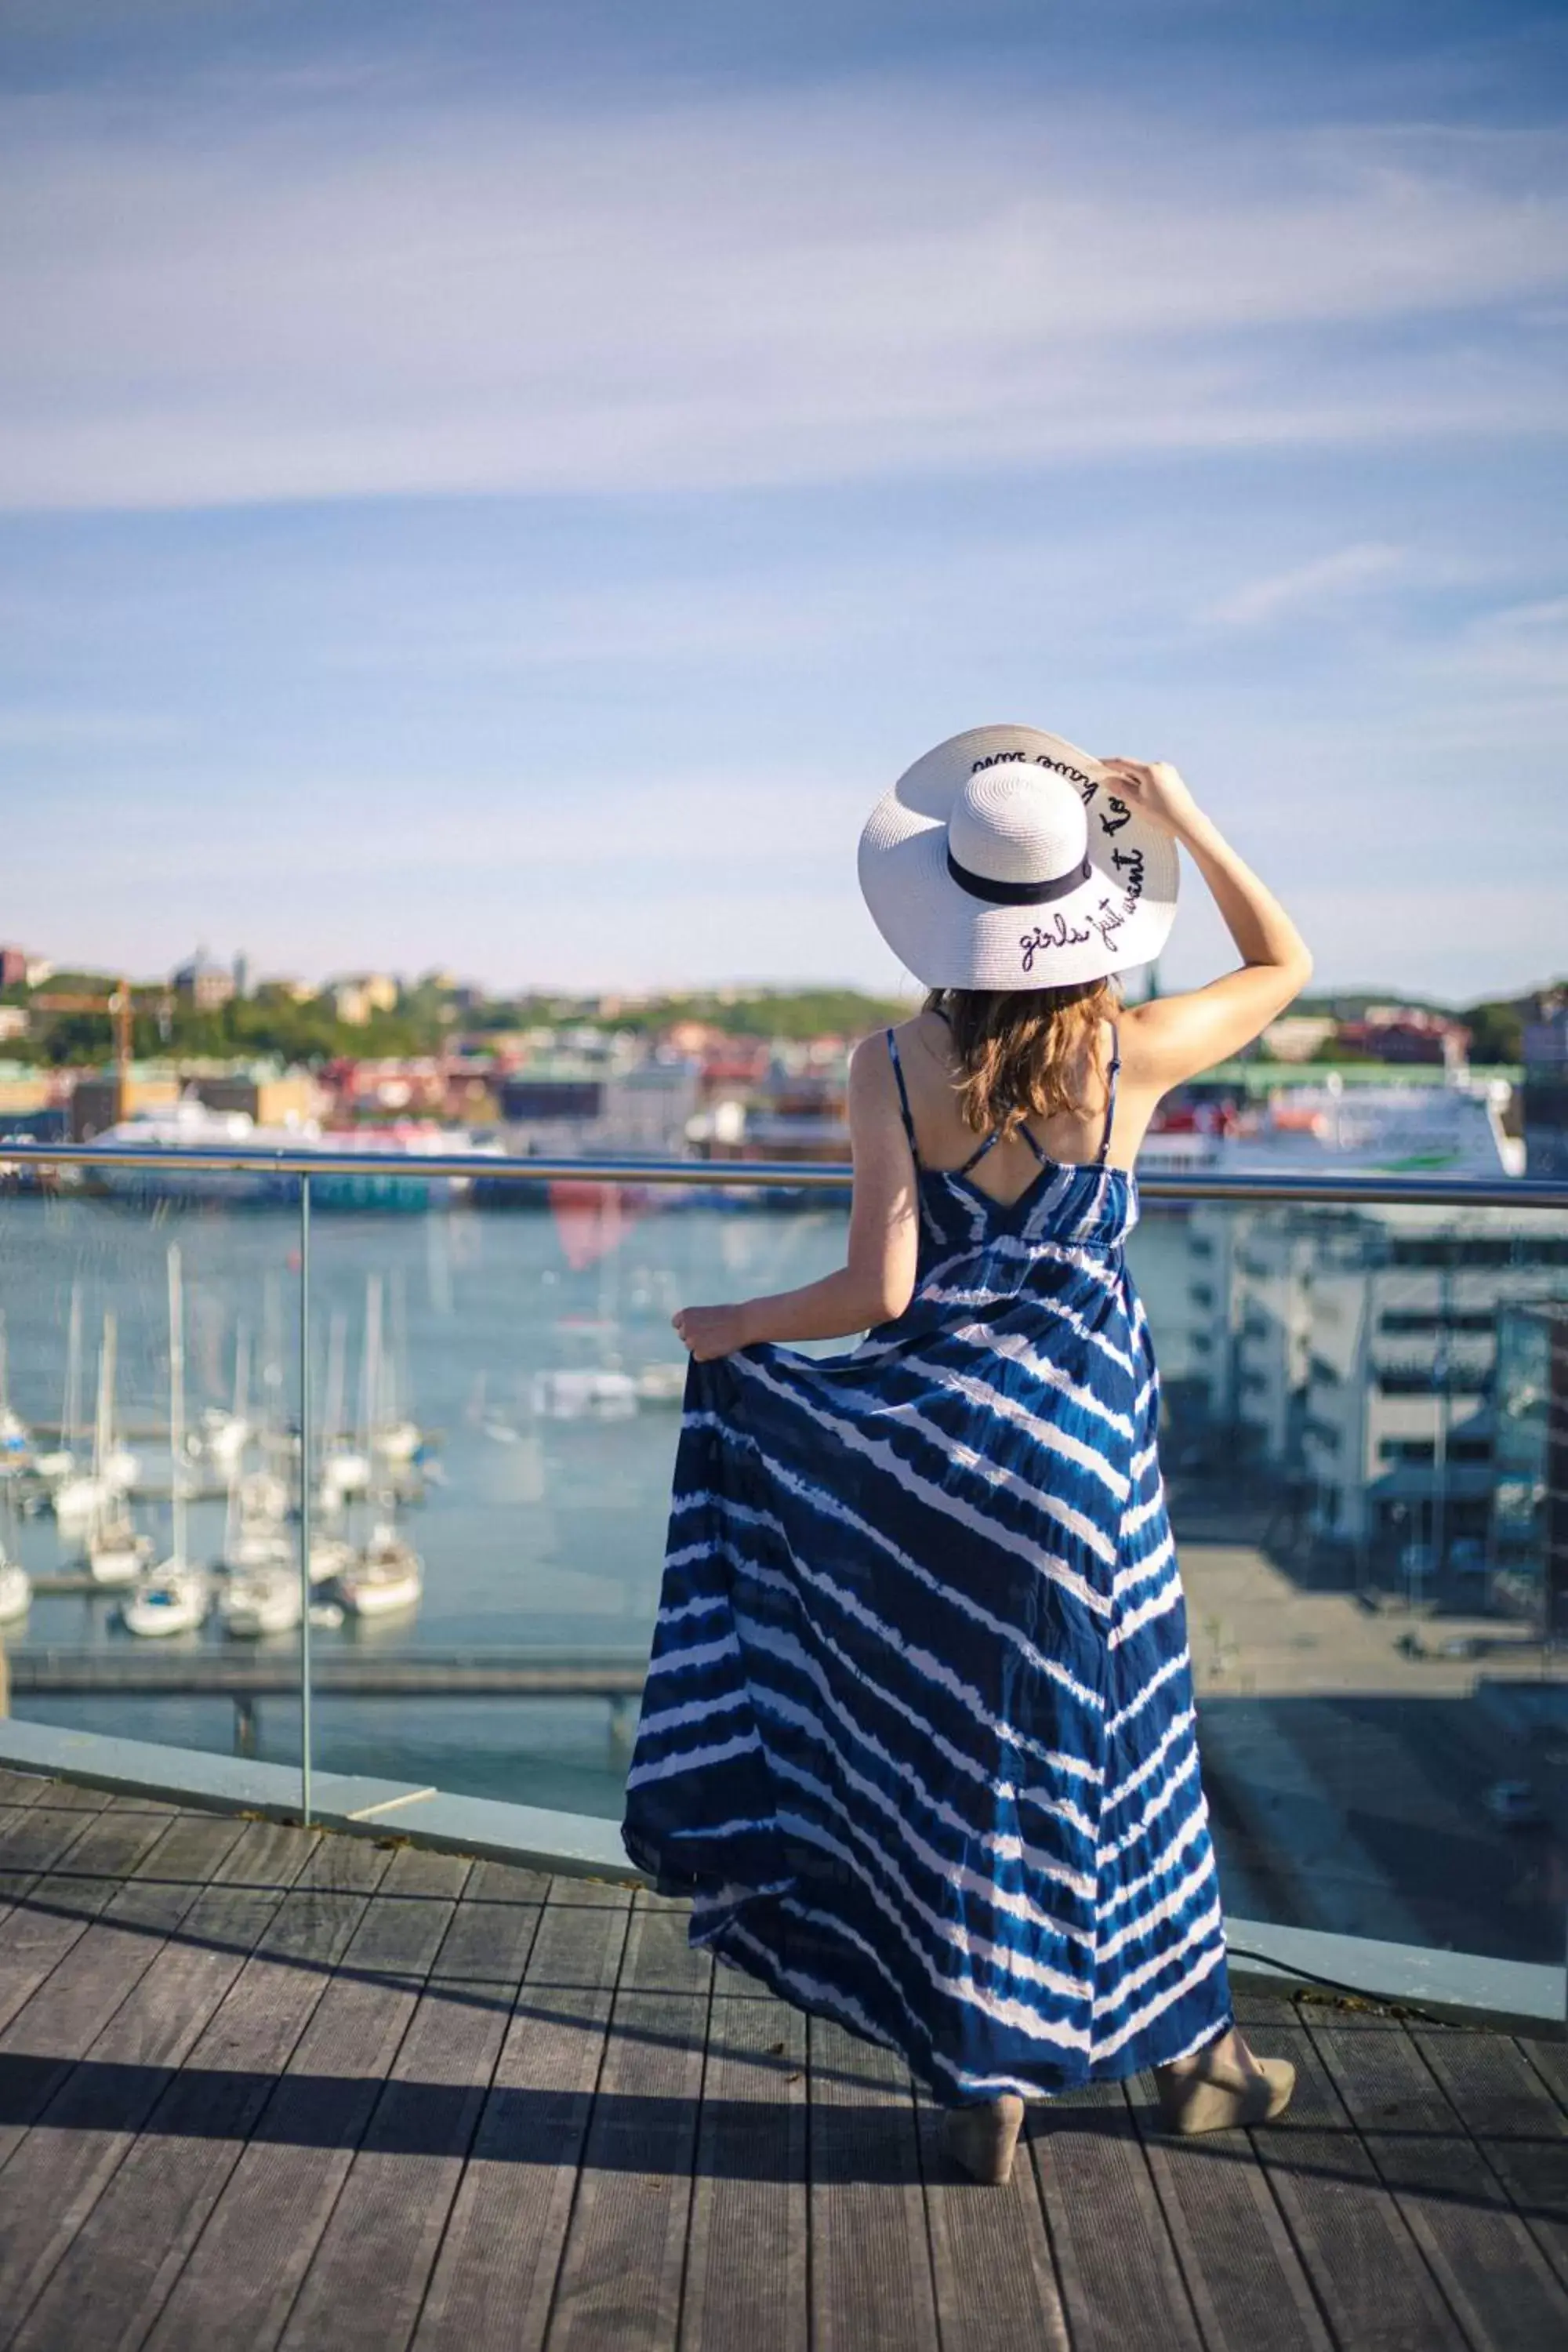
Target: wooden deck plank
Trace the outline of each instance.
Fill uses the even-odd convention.
[[[1248,2352],[1264,2344],[1273,2352],[1330,2352],[1331,2342],[1308,2276],[1260,2166],[1252,2135],[1238,2129],[1182,2139],[1162,2128],[1152,2078],[1142,2075],[1127,2086],[1130,2105],[1204,2343],[1214,2352]]]
[[[604,2056],[544,2341],[556,2352],[671,2352],[677,2337],[710,1975],[707,1956],[689,1953],[683,1920],[659,1909],[633,1906]]]
[[[210,1829],[230,1831],[226,1852],[216,1839],[210,1876],[184,1887],[186,1901],[167,1940],[154,1948],[139,1978],[127,1976],[125,1997],[75,2066],[53,2062],[59,2081],[0,2176],[0,2309],[18,2324],[153,2107],[171,2075],[232,1983],[281,1901],[281,1891],[242,1883],[261,1857],[257,1831],[211,1816]],[[24,2025],[42,2001],[39,1995],[17,2022]],[[86,1937],[69,1957],[72,1963],[84,1954]],[[113,1905],[100,1927],[114,1921]],[[157,1851],[144,1867],[156,1867]]]
[[[0,1931],[4,1931],[17,1904],[26,1900],[46,1871],[63,1866],[71,1846],[85,1833],[92,1816],[51,1806],[8,1809],[0,1827]]]
[[[49,1945],[39,1948],[32,1990],[16,2006],[0,2037],[0,2070],[4,2111],[0,2116],[0,2166],[4,2166],[21,2137],[126,2000],[145,1980],[166,1939],[202,1896],[242,1832],[242,1824],[213,1821],[200,1839],[183,1838],[162,1824],[148,1823],[135,1867],[110,1882],[114,1890],[97,1918],[69,1923],[80,1929],[48,1966]],[[18,1970],[12,1979],[12,1992],[20,1990],[26,1971]],[[46,1880],[40,1904],[49,1901]]]
[[[37,1800],[59,1809],[95,1812],[104,1810],[110,1802],[110,1792],[101,1788],[88,1784],[77,1784],[68,1780],[41,1776],[44,1780],[45,1793]]]
[[[416,1874],[413,1856],[370,1849],[380,1873],[366,1907],[147,2338],[148,2352],[212,2345],[271,2346],[280,2336],[398,2051],[451,1918],[450,1887],[459,1875],[447,1864],[447,1893],[432,1895],[428,1874]]]
[[[531,2352],[543,2339],[605,2044],[631,1909],[625,1889],[619,1905],[573,1905],[554,1902],[556,1881],[539,1919],[521,1985],[435,2268],[415,2340],[417,2352]]]
[[[64,2343],[81,2352],[142,2340],[160,2311],[325,1986],[369,1903],[363,1881],[374,1850],[353,1841],[266,1823],[287,1890],[262,1937],[84,2222],[16,2340],[29,2352],[55,2352]]]
[[[1568,2052],[1541,2043],[1247,1992],[1237,2005],[1258,2046],[1296,2058],[1302,2082],[1289,2116],[1259,2134],[1164,2138],[1139,2084],[1035,2108],[1013,2185],[1001,2192],[948,2177],[936,2148],[937,2116],[893,2058],[789,2008],[689,1949],[685,1907],[624,1888],[163,1806],[54,1805],[51,1785],[0,1806],[0,1888],[29,1889],[0,1932],[0,1983],[16,1990],[0,2039],[0,2338],[30,2352],[385,2347],[427,2352],[1022,2352],[1022,2347],[1220,2352],[1525,2352],[1568,2340]]]
[[[411,2336],[510,2015],[511,1990],[522,1968],[517,1954],[503,1989],[491,1973],[474,1980],[456,1975],[444,1938],[429,1982],[418,2000],[313,2258],[281,2341],[287,2346],[366,2347],[366,2352],[396,2352]],[[461,1884],[453,1881],[446,1933],[449,1938]]]
[[[1549,2089],[1561,2108],[1568,2115],[1568,2041],[1520,2037],[1518,2047]]]
[[[814,2017],[807,2026],[812,2340],[820,2352],[935,2352],[939,2340],[910,2077],[901,2060]]]
[[[717,1973],[709,2019],[680,2334],[681,2352],[803,2352],[808,2341],[805,2021],[800,2012],[761,1992],[730,1995],[731,1970]]]
[[[1440,2027],[1411,2030],[1411,2039],[1473,2137],[1484,2142],[1516,2139],[1549,2141],[1568,2138],[1568,2116],[1515,2040],[1503,2034]]]
[[[1074,2352],[1101,2352],[1101,2347],[1196,2347],[1200,2341],[1192,2305],[1129,2103],[1120,2083],[1099,2084],[1028,2108],[1026,2126],[1048,2224]]]
[[[1022,2345],[1068,2352],[1067,2323],[1033,2158],[1026,2140],[1020,2143],[1006,2188],[976,2185],[943,2155],[941,2145],[942,2109],[923,2089],[917,2093],[917,2116],[933,2283],[942,2352],[1016,2352]]]
[[[1396,2021],[1381,2024],[1313,2025],[1311,2033],[1337,2090],[1435,2277],[1472,2345],[1510,2352],[1557,2352],[1568,2339],[1568,2299],[1531,2234],[1514,2212],[1500,2180],[1468,2133],[1419,2051]]]
[[[126,1887],[141,1862],[166,1833],[164,1823],[153,1817],[100,1814],[89,1816],[52,1868],[36,1876],[27,1893],[17,1900],[0,1937],[0,2029],[6,2030],[87,1933],[90,1925],[112,1906],[135,1903]]]
[[[1257,2152],[1331,2332],[1347,2352],[1461,2352],[1465,2340],[1348,2115],[1307,2029],[1275,2025],[1268,2033],[1268,2053],[1289,2057],[1297,2066],[1297,2088],[1287,2114],[1254,2136]]]
[[[7,1767],[0,1767],[0,1804],[7,1806],[27,1806],[39,1801],[53,1785],[47,1776],[23,1773]]]
[[[48,1802],[24,1808],[10,1808],[0,1835],[0,1888],[13,1877],[54,1866],[75,1840],[82,1836],[96,1816],[78,1809],[68,1809]]]

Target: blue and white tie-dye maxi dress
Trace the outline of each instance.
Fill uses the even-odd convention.
[[[1147,1325],[1122,1256],[1138,1210],[1134,1178],[1121,1169],[1047,1162],[1014,1204],[995,1203],[963,1174],[918,1168],[921,1238],[910,1305],[844,1357],[816,1360],[769,1343],[689,1367],[661,1599],[623,1825],[626,1850],[665,1893],[692,1895],[691,1937],[795,2003],[899,2051],[943,2100],[1056,2092],[1184,2055],[1222,2032],[1230,2017],[1220,1903],[1195,1738],[1184,1606],[1156,1455],[1157,1380]]]

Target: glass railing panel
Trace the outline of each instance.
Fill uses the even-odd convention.
[[[4,1317],[0,1418],[0,1639],[13,1717],[139,1741],[297,1765],[300,1751],[297,1496],[299,1222],[294,1178],[155,1167],[11,1169],[0,1192],[0,1314]],[[266,1690],[237,1688],[235,1668],[243,1660]]]
[[[685,1357],[669,1318],[682,1303],[733,1297],[807,1282],[843,1260],[847,1196],[495,1179],[479,1189],[414,1182],[371,1203],[312,1184],[311,1292],[316,1546],[343,1622],[312,1629],[314,1750],[318,1769],[386,1775],[453,1791],[616,1817],[658,1598]],[[559,1696],[540,1692],[545,1675],[566,1686]]]
[[[1163,1369],[1163,1455],[1186,1594],[1205,1773],[1228,1910],[1242,1916],[1499,1958],[1561,1964],[1568,1885],[1568,1658],[1563,1641],[1568,1553],[1568,1218],[1551,1211],[1225,1204],[1150,1205],[1129,1250]]]

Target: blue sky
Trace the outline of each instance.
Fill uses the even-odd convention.
[[[1028,719],[1100,751],[1172,757],[1309,930],[1322,979],[1462,997],[1522,986],[1568,966],[1562,911],[1568,824],[1568,29],[1556,11],[1474,5],[928,5],[402,6],[205,0],[8,0],[0,40],[0,934],[57,957],[164,971],[201,940],[264,971],[447,966],[501,987],[900,979],[857,898],[854,842],[870,802],[931,740],[986,719]],[[1223,947],[1192,886],[1164,976],[1202,978]]]

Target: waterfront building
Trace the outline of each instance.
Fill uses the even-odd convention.
[[[75,1074],[70,1097],[70,1131],[72,1141],[89,1142],[114,1127],[122,1111],[125,1117],[172,1109],[180,1098],[184,1080],[177,1070],[159,1063],[132,1064],[125,1075],[122,1100],[114,1072],[85,1071]]]
[[[1535,1618],[1546,1637],[1568,1638],[1568,1306],[1506,1307],[1499,1318],[1495,1393],[1493,1558],[1496,1573],[1521,1611]]]
[[[1568,1177],[1568,992],[1555,991],[1539,1001],[1535,1018],[1525,1024],[1523,1045],[1522,1122],[1527,1171],[1532,1177],[1545,1179]]]
[[[1501,1318],[1513,1309],[1547,1307],[1562,1298],[1568,1267],[1568,1221],[1496,1209],[1236,1209],[1209,1203],[1194,1206],[1188,1223],[1187,1347],[1194,1383],[1210,1424],[1227,1433],[1241,1457],[1307,1482],[1313,1531],[1363,1556],[1402,1557],[1418,1574],[1445,1564],[1482,1571],[1491,1564],[1497,1369]]]
[[[1337,1030],[1341,1044],[1392,1066],[1433,1065],[1457,1072],[1466,1066],[1469,1042],[1469,1030],[1454,1017],[1427,1008],[1394,1004],[1367,1004],[1360,1019],[1341,1023]]]

